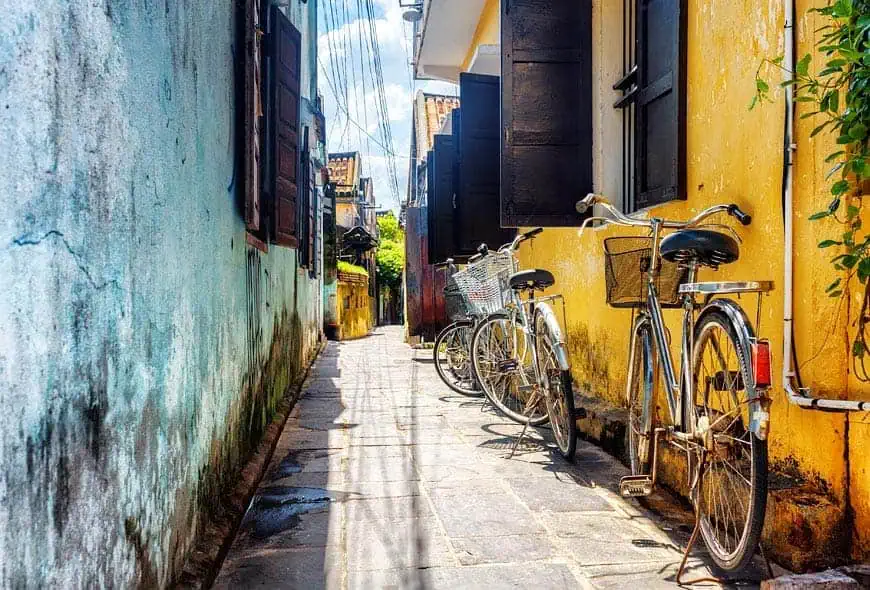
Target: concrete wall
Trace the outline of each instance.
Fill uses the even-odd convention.
[[[295,250],[271,247],[267,255],[248,248],[237,193],[234,117],[234,2],[227,0],[185,2],[58,0],[28,3],[3,0],[0,11],[0,209],[0,486],[0,587],[110,587],[166,585],[178,573],[196,529],[266,425],[276,403],[314,352],[319,333],[319,282],[297,267]]]
[[[782,350],[783,219],[781,201],[783,126],[782,94],[776,93],[777,102],[749,111],[747,106],[754,93],[755,73],[763,57],[774,58],[784,50],[782,1],[688,0],[688,200],[655,207],[655,216],[685,220],[709,205],[734,202],[753,215],[752,227],[738,230],[743,239],[741,260],[716,272],[702,271],[700,280],[774,279],[777,290],[763,302],[759,334],[770,339],[774,353]],[[805,411],[789,405],[782,390],[780,353],[774,355],[770,444],[771,466],[779,472],[769,498],[765,540],[778,558],[798,570],[870,556],[870,425],[865,418]],[[806,219],[829,203],[826,156],[834,150],[832,136],[822,134],[810,140],[815,121],[798,119],[795,201],[795,334],[802,378],[817,396],[870,400],[869,384],[859,382],[850,369],[850,344],[855,328],[851,322],[861,306],[863,290],[855,287],[841,306],[823,292],[836,276],[827,255],[815,246],[836,231],[833,225]],[[545,267],[556,275],[555,292],[566,295],[572,374],[580,392],[616,407],[624,406],[630,313],[605,305],[603,239],[626,234],[626,229],[592,229],[580,237],[575,229],[550,228],[520,252],[522,267]],[[611,106],[620,96],[610,87],[622,72],[622,2],[593,2],[594,189],[621,202],[621,116]],[[806,12],[825,1],[797,1],[798,57],[812,51],[823,18]],[[466,64],[478,45],[499,43],[498,0],[490,0],[483,12]],[[664,312],[671,334],[679,334],[679,312]],[[666,466],[665,479],[679,488],[677,465]],[[754,319],[755,298],[741,299]],[[673,353],[677,354],[679,338],[673,338]],[[798,117],[809,108],[799,105]]]
[[[369,285],[368,278],[363,275],[350,275],[343,273],[339,273],[339,279],[337,285],[337,303],[339,323],[339,339],[346,340],[359,338],[368,335],[374,324],[372,299],[369,295]]]

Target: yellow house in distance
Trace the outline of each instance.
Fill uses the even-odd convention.
[[[865,291],[857,281],[841,298],[828,296],[826,289],[838,276],[830,261],[833,250],[819,250],[816,244],[832,235],[835,223],[808,219],[831,201],[825,157],[836,149],[834,135],[810,135],[818,121],[799,118],[813,106],[797,102],[793,136],[789,137],[785,91],[772,91],[772,102],[750,110],[760,63],[784,53],[794,29],[797,56],[812,53],[825,17],[807,10],[827,3],[796,0],[794,14],[788,14],[789,1],[737,2],[730,0],[625,0],[580,2],[589,17],[581,22],[557,18],[566,1],[426,0],[416,32],[415,76],[457,82],[463,72],[501,77],[501,204],[489,213],[507,227],[546,227],[542,235],[520,249],[521,267],[550,269],[567,306],[567,337],[581,432],[616,453],[624,453],[626,379],[632,311],[607,306],[604,239],[643,231],[595,225],[578,234],[583,219],[576,206],[588,191],[604,195],[623,213],[643,212],[666,219],[686,220],[711,205],[734,203],[753,217],[747,228],[722,218],[741,237],[739,261],[700,272],[699,281],[773,280],[775,290],[763,296],[756,316],[756,295],[742,295],[739,303],[752,312],[756,333],[769,341],[773,352],[769,447],[771,478],[763,543],[776,560],[793,569],[805,570],[870,558],[870,421],[859,402],[870,402],[870,386],[854,368],[852,350]],[[684,459],[664,454],[661,476],[672,489],[685,494]],[[679,359],[680,310],[664,310],[673,358]],[[536,29],[546,30],[553,47],[545,61],[533,43]],[[772,79],[781,75],[773,66],[761,70]],[[635,31],[649,36],[640,44]],[[661,419],[667,414],[660,395]]]

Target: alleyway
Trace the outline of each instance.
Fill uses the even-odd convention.
[[[625,468],[592,445],[580,443],[575,465],[568,465],[548,450],[545,431],[533,433],[513,460],[504,458],[520,428],[484,408],[478,400],[452,394],[436,377],[429,350],[412,350],[401,341],[401,328],[390,327],[358,341],[330,344],[317,362],[276,449],[274,458],[216,582],[217,588],[555,588],[671,588],[681,554],[669,533],[636,503],[623,501],[612,491]],[[706,573],[696,559],[690,578]]]

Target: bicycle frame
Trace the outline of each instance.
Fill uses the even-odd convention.
[[[649,322],[658,359],[663,373],[667,403],[671,420],[674,425],[673,438],[685,443],[696,444],[703,440],[705,433],[695,431],[695,424],[684,424],[684,408],[693,403],[695,393],[692,366],[694,354],[694,334],[696,313],[712,308],[719,309],[731,318],[738,329],[737,339],[744,354],[750,352],[753,339],[750,324],[740,306],[728,299],[717,299],[707,302],[699,311],[692,292],[684,292],[682,299],[683,315],[679,378],[675,371],[656,287],[659,270],[659,249],[663,224],[661,219],[651,219],[653,237],[650,268],[648,272],[646,310],[632,328],[626,392],[627,400],[634,380],[635,355],[638,332],[645,321]],[[749,402],[750,430],[760,439],[766,439],[768,417],[762,400],[756,393],[754,379],[747,379],[745,385]],[[690,263],[687,284],[695,283],[698,265]],[[649,399],[644,399],[644,408],[650,408]],[[649,416],[643,416],[644,426],[648,425]],[[645,397],[652,394],[648,391],[644,391]]]

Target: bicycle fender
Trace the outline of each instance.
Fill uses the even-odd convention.
[[[725,298],[711,300],[703,309],[701,315],[709,310],[715,309],[725,314],[733,323],[737,332],[737,336],[741,349],[740,353],[744,356],[746,365],[752,374],[743,376],[748,399],[754,400],[749,403],[749,410],[750,420],[749,429],[759,440],[767,440],[769,415],[756,391],[754,379],[754,367],[752,367],[752,342],[754,338],[751,325],[743,309],[735,301]]]
[[[542,319],[547,326],[556,341],[552,343],[561,370],[570,371],[570,365],[567,352],[566,342],[555,314],[550,306],[545,303],[536,304],[536,315],[540,315]]]

